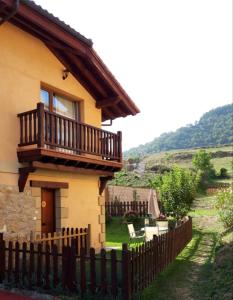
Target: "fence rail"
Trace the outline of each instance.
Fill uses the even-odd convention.
[[[80,255],[81,248],[85,248],[85,253],[89,253],[90,248],[91,234],[91,226],[90,224],[85,228],[62,228],[62,230],[58,232],[48,233],[37,234],[32,232],[29,234],[23,235],[17,236],[19,235],[13,235],[4,233],[3,236],[4,240],[8,242],[11,241],[13,245],[17,242],[20,244],[25,243],[27,244],[32,243],[36,245],[40,243],[43,245],[47,244],[51,246],[56,245],[59,252],[61,252],[64,246],[70,246],[72,242],[75,244],[76,254]]]
[[[121,162],[122,158],[122,137],[120,131],[116,134],[66,117],[46,110],[45,111],[43,103],[37,103],[37,109],[18,114],[20,122],[20,140],[19,147],[37,144],[38,148],[43,148],[45,145],[60,152],[62,149],[68,150],[76,154],[86,153],[103,157],[105,159],[115,160]]]
[[[59,252],[56,244],[50,245],[47,243],[29,243],[8,243],[3,239],[3,235],[0,235],[0,283],[9,283],[17,286],[31,288],[39,287],[45,290],[55,289],[61,286],[63,290],[71,292],[82,297],[85,293],[101,296],[109,295],[115,297],[120,297],[125,300],[132,300],[135,294],[141,291],[151,283],[156,277],[161,272],[172,262],[192,238],[192,220],[190,219],[172,231],[158,237],[131,250],[127,249],[127,244],[123,244],[122,250],[112,250],[108,253],[104,248],[97,254],[94,248],[91,248],[88,254],[83,247],[78,255],[76,252],[75,239],[71,239],[71,244],[62,247],[62,252]]]
[[[138,215],[143,216],[147,215],[148,213],[148,201],[142,201],[122,202],[118,202],[114,201],[116,202],[107,202],[105,203],[106,213],[111,216],[123,216],[126,214],[125,213],[133,211],[134,212],[138,213]]]

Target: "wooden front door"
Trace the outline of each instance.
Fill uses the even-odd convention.
[[[44,233],[51,233],[56,231],[55,222],[55,190],[51,189],[42,188],[41,195],[41,232]]]

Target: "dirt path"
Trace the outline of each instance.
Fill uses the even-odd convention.
[[[218,223],[216,215],[211,216],[210,213],[213,208],[215,197],[207,197],[203,198],[200,198],[195,201],[193,208],[201,214],[193,214],[193,226],[198,234],[197,241],[197,246],[194,252],[189,258],[189,267],[186,272],[186,276],[181,287],[176,289],[177,299],[185,300],[208,299],[204,295],[203,289],[205,285],[205,280],[202,275],[204,271],[204,266],[213,262],[213,258],[214,250],[217,240],[217,233],[216,228]]]
[[[211,267],[214,257],[215,248],[217,241],[219,226],[216,215],[215,216],[214,205],[215,197],[204,197],[196,199],[193,208],[194,210],[192,214],[193,220],[193,238],[191,242],[173,264],[162,274],[158,278],[152,286],[148,288],[146,292],[141,295],[140,300],[161,300],[165,299],[180,300],[211,300],[205,292],[208,287],[208,281],[211,270],[212,271]]]

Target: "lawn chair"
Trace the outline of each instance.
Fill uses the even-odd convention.
[[[145,233],[143,233],[140,229],[139,231],[135,231],[134,226],[132,223],[128,224],[127,223],[129,234],[129,247],[131,243],[135,242],[136,244],[145,240]]]
[[[165,233],[168,232],[168,221],[164,220],[165,221],[156,221],[156,225],[158,226],[159,234]]]
[[[149,218],[145,218],[144,221],[144,225],[145,227],[150,225],[150,219]]]
[[[147,242],[153,240],[154,235],[158,236],[159,234],[158,226],[152,226],[150,227],[145,227],[145,241]]]

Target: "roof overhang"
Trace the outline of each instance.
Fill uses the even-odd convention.
[[[44,42],[49,49],[85,88],[93,97],[96,101],[96,107],[102,109],[102,121],[124,117],[128,115],[134,115],[140,112],[137,107],[107,67],[100,58],[92,47],[92,41],[86,38],[32,1],[20,0],[18,8],[16,12],[8,21],[18,27],[34,36]],[[0,0],[0,17],[4,18],[10,14],[15,4],[16,0]]]

